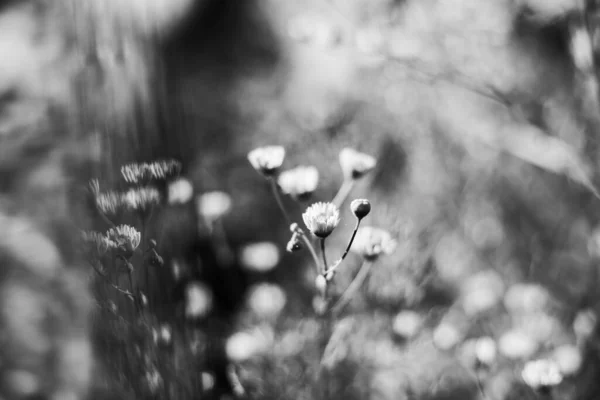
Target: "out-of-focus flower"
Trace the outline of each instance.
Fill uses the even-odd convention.
[[[340,220],[338,207],[332,203],[319,202],[309,206],[302,216],[305,224],[309,230],[311,232],[318,237],[325,238],[330,235],[337,226]]]
[[[497,346],[495,341],[490,337],[479,337],[475,342],[475,356],[477,361],[482,365],[489,366],[493,365],[496,359],[497,353]]]
[[[194,282],[187,285],[185,292],[185,314],[187,318],[195,319],[204,317],[211,311],[213,303],[213,298],[211,290],[204,284],[198,282]]]
[[[314,296],[313,299],[312,303],[314,311],[315,311],[316,315],[321,316],[325,314],[326,313],[328,304],[326,299],[324,297],[320,296]]]
[[[504,304],[507,310],[512,313],[532,313],[544,311],[550,298],[548,291],[543,286],[535,284],[518,283],[511,286],[507,291],[504,298]]]
[[[157,189],[148,187],[144,188],[133,188],[128,190],[123,196],[123,202],[126,207],[131,210],[144,212],[159,204],[160,202],[160,195]]]
[[[202,389],[205,391],[211,391],[215,384],[215,377],[212,373],[208,372],[202,372],[201,375]]]
[[[366,199],[356,199],[351,202],[351,203],[350,207],[352,212],[356,217],[356,218],[360,220],[365,217],[369,214],[371,210],[371,206],[370,202]]]
[[[96,206],[103,214],[110,215],[115,215],[119,210],[123,203],[122,195],[118,193],[110,191],[112,192],[97,193],[95,201],[96,201]]]
[[[256,243],[248,244],[240,251],[240,264],[246,269],[254,271],[263,272],[269,271],[276,267],[280,259],[280,255],[279,248],[274,244],[270,242],[258,242]]]
[[[225,346],[226,354],[230,361],[235,362],[243,362],[268,349],[272,344],[272,338],[268,332],[264,332],[259,329],[246,332],[237,332],[228,338]]]
[[[393,333],[401,339],[406,340],[410,339],[417,335],[421,329],[423,322],[423,318],[415,311],[406,310],[398,313],[395,317],[393,321]]]
[[[98,179],[92,179],[91,181],[90,179],[89,186],[90,192],[96,196],[100,193],[100,187]]]
[[[351,148],[343,148],[339,154],[339,160],[345,180],[354,180],[360,178],[375,168],[376,164],[376,159],[373,157],[367,154],[359,152]]]
[[[339,29],[332,24],[321,17],[314,15],[305,14],[297,16],[290,21],[288,27],[288,34],[292,39],[305,44],[309,44],[323,48],[329,48],[338,44],[341,39],[341,33]]]
[[[125,181],[129,183],[142,183],[151,180],[161,180],[170,178],[178,175],[181,171],[181,163],[175,160],[163,160],[149,163],[135,163],[123,165],[121,168],[121,173]]]
[[[254,169],[262,174],[266,177],[270,177],[276,175],[284,161],[285,155],[285,149],[281,146],[266,146],[257,148],[249,152],[247,157]]]
[[[300,250],[302,247],[300,240],[299,234],[297,232],[293,232],[291,239],[288,242],[286,246],[286,250],[289,252],[294,252]]]
[[[212,191],[204,193],[197,197],[196,202],[196,207],[197,213],[209,222],[212,222],[225,215],[231,209],[232,203],[231,197],[226,193],[219,191]]]
[[[192,185],[189,180],[183,178],[179,178],[169,184],[168,189],[168,204],[183,204],[188,203],[192,199],[194,190]]]
[[[140,244],[141,240],[141,233],[134,228],[128,225],[120,225],[115,228],[111,228],[107,233],[107,237],[111,240],[116,243],[118,248],[121,248],[124,252],[126,257],[130,257]]]
[[[461,341],[463,336],[459,330],[454,325],[447,323],[442,323],[437,326],[433,333],[433,341],[437,348],[441,350],[450,350],[455,346]]]
[[[511,330],[503,334],[500,338],[498,343],[498,347],[501,354],[510,359],[525,359],[532,356],[537,351],[539,344],[532,338],[524,332],[514,329],[516,330]]]
[[[390,233],[383,229],[367,226],[359,228],[356,235],[350,250],[355,253],[360,255],[366,259],[371,261],[377,259],[382,254],[390,254],[395,251],[397,244],[396,240],[391,237]]]
[[[90,245],[95,245],[98,255],[102,255],[106,253],[109,249],[113,249],[117,247],[117,243],[110,239],[104,235],[98,232],[90,231],[92,232],[84,231],[82,233],[82,240],[86,243]]]
[[[283,193],[289,195],[295,199],[300,200],[305,200],[309,199],[317,187],[319,179],[319,174],[317,168],[313,166],[301,166],[288,170],[281,173],[278,179],[278,183]]]
[[[536,390],[553,387],[558,385],[562,382],[563,378],[557,363],[552,360],[544,359],[529,361],[525,365],[521,373],[521,376],[523,380],[527,385]]]
[[[557,347],[553,352],[552,358],[557,364],[562,375],[565,376],[571,376],[577,374],[581,368],[583,362],[583,358],[581,352],[576,346],[572,345],[565,345]]]
[[[317,293],[321,296],[325,297],[326,296],[327,286],[328,285],[327,280],[323,275],[319,274],[315,279],[315,288],[317,289]]]
[[[249,307],[255,314],[261,318],[270,319],[276,318],[281,312],[285,306],[287,299],[285,292],[277,285],[266,283],[259,284],[250,289],[247,301]]]
[[[575,317],[573,323],[573,329],[576,336],[580,341],[587,340],[593,333],[596,328],[597,324],[597,316],[593,310],[587,309],[578,312]]]

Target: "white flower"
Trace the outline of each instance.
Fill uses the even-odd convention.
[[[309,207],[302,216],[305,224],[312,233],[318,237],[325,238],[330,235],[340,222],[338,207],[332,203],[318,202]]]
[[[247,300],[250,309],[258,316],[265,319],[274,319],[279,315],[285,306],[287,299],[285,292],[277,285],[266,283],[255,285],[250,291]]]
[[[524,359],[530,357],[538,350],[539,344],[530,336],[518,329],[513,329],[503,334],[498,341],[498,347],[501,354],[510,359]]]
[[[145,211],[156,205],[160,204],[160,195],[158,191],[154,188],[132,188],[125,193],[123,197],[123,202],[128,209],[135,211]]]
[[[110,215],[115,215],[123,203],[122,196],[120,193],[112,192],[97,193],[95,198],[96,206],[103,214]]]
[[[409,339],[417,335],[421,329],[423,323],[423,319],[417,312],[413,311],[406,310],[401,312],[397,314],[393,321],[393,331],[396,335],[402,339]]]
[[[269,271],[276,267],[280,260],[280,252],[278,247],[274,244],[270,242],[258,242],[256,243],[248,244],[241,250],[240,259],[241,265],[246,269],[254,271],[263,272]]]
[[[373,157],[367,154],[359,152],[351,148],[343,148],[339,154],[339,161],[345,180],[354,180],[360,178],[372,170],[373,170],[376,165],[376,159]]]
[[[231,197],[226,193],[219,191],[211,191],[198,196],[196,200],[196,209],[198,214],[203,217],[209,222],[213,222],[227,213],[228,213],[231,208],[232,202]]]
[[[282,172],[278,179],[278,183],[283,193],[291,196],[296,199],[304,200],[310,197],[317,187],[319,178],[319,174],[317,168],[313,166],[300,166],[293,169]]]
[[[188,179],[180,178],[169,184],[168,189],[168,204],[183,204],[188,203],[192,199],[194,190],[192,185]]]
[[[523,381],[529,386],[534,389],[549,388],[557,385],[561,383],[563,379],[563,377],[556,362],[545,359],[539,359],[541,360],[530,361],[525,364],[521,374]]]
[[[497,354],[497,349],[496,342],[490,337],[482,337],[477,339],[475,343],[475,354],[476,358],[480,363],[484,365],[491,366],[495,362]]]
[[[362,256],[368,260],[375,260],[382,254],[390,254],[395,251],[397,244],[388,231],[374,227],[366,226],[358,229],[357,233],[350,250],[353,252]]]
[[[163,180],[175,176],[181,172],[181,163],[175,160],[164,160],[148,163],[134,163],[123,165],[121,168],[121,173],[125,181],[129,183],[142,183],[151,180]]]
[[[185,315],[189,318],[201,318],[207,315],[211,311],[213,303],[213,298],[212,293],[208,287],[201,283],[197,282],[194,282],[187,285],[185,292]]]
[[[281,146],[266,146],[264,147],[256,148],[248,153],[248,159],[255,170],[267,177],[275,175],[281,166],[285,157],[285,149]]]
[[[271,346],[273,341],[272,332],[266,331],[256,328],[251,331],[235,333],[226,340],[225,350],[228,357],[232,362],[243,362],[266,350]]]
[[[111,240],[117,244],[117,247],[123,247],[127,254],[131,253],[140,245],[141,239],[141,233],[134,228],[128,225],[120,225],[115,228],[111,228],[107,233],[107,237]]]

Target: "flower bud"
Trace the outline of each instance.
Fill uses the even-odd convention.
[[[289,252],[294,252],[300,250],[302,247],[301,243],[299,239],[299,236],[295,231],[287,244],[286,249]]]
[[[324,297],[326,296],[327,286],[328,284],[326,278],[322,275],[319,274],[316,278],[315,281],[315,286],[320,296]]]
[[[356,218],[360,220],[365,217],[370,213],[371,209],[371,205],[369,201],[365,199],[356,199],[351,202],[351,209],[352,213],[356,216]]]
[[[299,229],[299,227],[297,223],[292,223],[290,226],[290,230],[293,234],[294,233]]]

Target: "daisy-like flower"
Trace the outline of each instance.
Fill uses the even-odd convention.
[[[376,165],[376,159],[373,157],[367,154],[359,152],[351,148],[343,148],[339,154],[339,161],[345,180],[355,180],[360,178],[372,170],[373,170]]]
[[[91,179],[89,183],[89,188],[92,194],[94,194],[96,197],[100,192],[100,187],[98,179]]]
[[[141,234],[134,228],[128,225],[120,225],[115,228],[111,228],[107,233],[107,237],[117,244],[117,248],[122,248],[126,254],[126,256],[131,256],[136,248],[140,245],[141,239]]]
[[[356,199],[352,201],[351,205],[351,209],[352,213],[356,216],[356,218],[360,220],[365,217],[370,213],[371,209],[371,205],[369,201],[365,199]]]
[[[125,181],[129,183],[142,183],[151,180],[161,180],[170,178],[178,175],[181,171],[181,163],[175,160],[162,160],[149,163],[134,163],[123,165],[121,168],[121,173]]]
[[[95,246],[99,256],[106,253],[109,249],[113,249],[117,247],[117,244],[113,241],[99,232],[91,231],[82,231],[82,239],[86,244]]]
[[[97,192],[95,202],[96,202],[96,206],[103,214],[110,215],[115,215],[123,204],[122,197],[119,193],[114,192],[110,192],[98,193]]]
[[[146,188],[133,188],[128,190],[123,196],[122,201],[125,206],[129,209],[135,211],[139,211],[143,212],[160,203],[160,195],[157,189],[148,187]]]
[[[313,166],[300,166],[293,169],[282,172],[278,179],[278,183],[283,193],[289,195],[298,200],[305,200],[309,198],[316,189],[318,184],[319,176],[317,168]]]
[[[308,229],[315,235],[320,238],[327,238],[337,226],[340,220],[338,207],[332,203],[319,202],[309,206],[302,216],[304,222]]]
[[[284,161],[285,155],[285,149],[281,146],[266,146],[264,147],[257,148],[249,152],[247,157],[254,169],[262,174],[266,177],[270,177],[276,175]]]
[[[376,227],[365,226],[358,229],[354,241],[350,250],[362,256],[367,260],[371,261],[377,259],[382,254],[392,254],[398,244],[387,231]]]
[[[232,199],[228,194],[220,191],[211,191],[201,195],[196,198],[196,209],[198,214],[210,222],[214,221],[228,213],[232,205]]]
[[[558,365],[555,361],[547,359],[539,359],[541,360],[530,361],[526,363],[522,371],[521,376],[523,380],[527,385],[536,390],[546,390],[558,385],[562,382],[563,378]]]

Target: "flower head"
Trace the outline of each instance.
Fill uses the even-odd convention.
[[[110,191],[112,192],[96,193],[95,197],[96,206],[103,214],[110,215],[115,215],[119,210],[123,203],[122,196],[118,193]]]
[[[121,173],[125,181],[129,183],[141,183],[153,180],[164,180],[178,175],[181,171],[181,163],[175,160],[162,160],[149,163],[134,163],[123,165],[121,168]]]
[[[141,239],[141,234],[134,228],[128,225],[120,225],[115,228],[111,228],[107,233],[107,237],[116,243],[118,248],[122,248],[126,254],[126,256],[131,256],[134,250],[140,245]]]
[[[104,235],[98,232],[90,231],[82,231],[82,239],[86,244],[95,246],[97,251],[98,255],[102,255],[106,253],[109,249],[113,249],[117,247],[116,243]]]
[[[316,189],[318,184],[319,176],[317,168],[313,166],[300,166],[293,169],[282,172],[278,179],[278,183],[283,193],[291,196],[296,199],[304,200],[309,198]]]
[[[198,214],[210,222],[214,221],[228,213],[232,205],[232,199],[228,194],[220,191],[211,191],[198,196],[196,200],[196,209]]]
[[[160,195],[157,189],[149,187],[141,187],[139,188],[133,188],[128,190],[123,196],[122,200],[126,207],[131,210],[144,212],[156,205],[160,204]]]
[[[365,199],[356,199],[351,202],[351,209],[352,213],[356,216],[356,218],[360,220],[365,217],[370,213],[371,209],[371,205],[369,201]]]
[[[387,231],[379,228],[367,226],[359,228],[351,248],[352,251],[362,256],[368,260],[374,260],[382,254],[391,254],[395,250],[397,243]]]
[[[346,180],[354,180],[360,178],[372,170],[373,170],[376,165],[376,159],[373,157],[367,154],[359,152],[351,148],[343,148],[339,154],[339,162]]]
[[[263,147],[257,148],[249,152],[247,157],[253,168],[265,176],[270,177],[276,174],[283,163],[285,156],[285,149],[281,146],[267,146]]]
[[[289,252],[294,252],[299,250],[302,248],[302,244],[301,244],[299,235],[297,232],[294,232],[291,238],[288,242],[286,246],[286,250]]]
[[[559,384],[562,382],[563,378],[558,365],[555,361],[547,359],[539,359],[541,360],[530,361],[526,363],[522,371],[521,376],[524,382],[533,389],[539,389],[550,388]]]
[[[190,181],[184,178],[179,178],[170,183],[168,187],[168,204],[183,204],[188,203],[192,199],[193,195],[194,189]]]
[[[327,238],[337,226],[340,220],[338,207],[332,203],[319,202],[309,206],[303,215],[302,215],[304,223],[313,234],[321,238]]]

